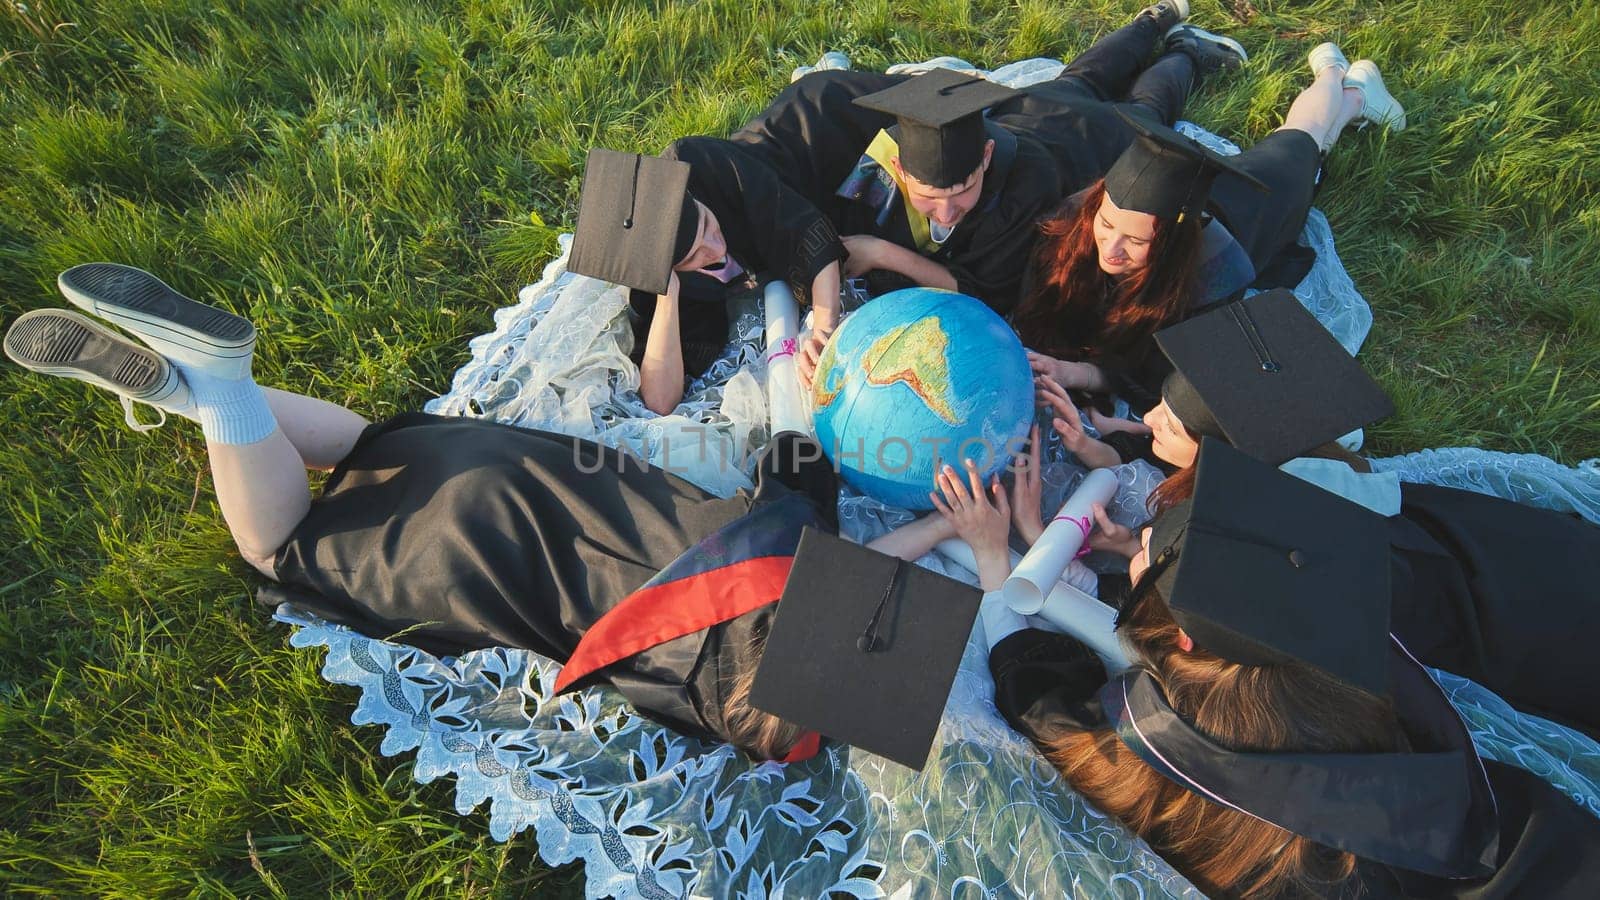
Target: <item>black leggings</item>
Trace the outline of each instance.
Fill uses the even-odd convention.
[[[1181,53],[1167,53],[1146,65],[1165,35],[1154,18],[1140,17],[1132,23],[1105,36],[1069,63],[1058,79],[1063,85],[1080,90],[1085,98],[1106,102],[1169,126],[1175,123],[1196,80],[1194,64],[1190,57]]]

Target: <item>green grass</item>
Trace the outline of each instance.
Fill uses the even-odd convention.
[[[590,143],[654,151],[679,134],[729,132],[825,49],[844,49],[861,68],[949,53],[989,67],[1028,55],[1069,55],[1134,12],[1135,2],[866,0],[846,10],[800,2],[594,3],[565,0],[246,2],[223,5],[193,0],[42,1],[0,6],[0,309],[5,317],[55,304],[54,273],[75,262],[110,259],[150,268],[183,291],[249,315],[265,334],[256,369],[262,381],[326,396],[377,418],[416,407],[446,386],[471,337],[536,274],[573,218],[582,158]],[[501,895],[579,891],[581,875],[540,867],[531,834],[501,846],[488,839],[484,813],[454,815],[451,784],[412,785],[409,760],[379,757],[380,730],[348,725],[354,692],[319,680],[320,652],[298,651],[250,600],[256,580],[235,555],[211,494],[200,436],[181,424],[141,438],[122,427],[118,407],[92,388],[0,367],[0,889],[9,894]],[[1362,358],[1397,399],[1399,414],[1370,430],[1370,448],[1379,455],[1457,443],[1547,454],[1569,463],[1600,451],[1600,79],[1593,62],[1600,21],[1586,3],[1476,0],[1376,3],[1195,0],[1196,21],[1234,33],[1254,54],[1248,73],[1205,89],[1190,116],[1242,142],[1266,134],[1306,78],[1302,54],[1323,38],[1379,60],[1415,124],[1404,134],[1349,133],[1334,154],[1321,204],[1377,321]]]

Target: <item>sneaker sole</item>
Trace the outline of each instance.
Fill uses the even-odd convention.
[[[171,396],[182,385],[176,371],[160,354],[139,345],[85,317],[67,310],[35,310],[22,315],[14,322],[4,338],[4,351],[7,357],[27,369],[44,374],[84,381],[143,402],[159,402]]]
[[[1238,56],[1240,65],[1249,62],[1249,56],[1242,44],[1235,40],[1226,36],[1210,32],[1186,22],[1182,22],[1168,31],[1166,37],[1170,38],[1176,33],[1186,33],[1200,41],[1212,43],[1226,48]]]
[[[222,359],[249,358],[253,353],[257,332],[249,320],[229,312],[185,297],[148,272],[133,267],[110,263],[90,263],[72,267],[58,275],[58,287],[65,297],[75,305],[141,336],[170,343]]]

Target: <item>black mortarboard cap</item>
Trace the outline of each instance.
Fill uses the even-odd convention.
[[[1177,621],[1198,646],[1233,662],[1256,665],[1298,661],[1376,695],[1387,695],[1390,617],[1390,549],[1381,515],[1245,455],[1221,441],[1205,439],[1200,450],[1194,495],[1159,516],[1150,538],[1148,578],[1152,576]]]
[[[899,126],[897,141],[901,167],[913,177],[935,188],[945,188],[964,183],[981,164],[986,140],[982,110],[1020,94],[1016,91],[983,78],[946,69],[935,69],[894,86],[856,99],[855,104],[896,116]]]
[[[1194,433],[1224,438],[1239,449],[1275,466],[1394,412],[1393,404],[1380,386],[1299,301],[1291,291],[1279,289],[1215,308],[1155,334],[1157,343],[1176,368],[1162,392],[1174,414]]]
[[[978,589],[816,529],[805,529],[751,690],[750,701],[754,707],[848,744],[919,770],[925,765],[982,596]]]
[[[1261,192],[1269,192],[1268,186],[1238,167],[1234,162],[1175,130],[1118,110],[1119,114],[1135,132],[1135,139],[1105,175],[1105,189],[1112,202],[1122,209],[1146,213],[1162,219],[1182,220],[1189,215],[1197,215],[1205,211],[1214,179],[1223,172],[1232,173]]]
[[[686,256],[699,227],[698,210],[687,190],[690,165],[684,162],[593,147],[588,154],[576,230],[568,261],[568,271],[656,294],[665,293],[674,264]],[[688,230],[688,247],[682,238]]]

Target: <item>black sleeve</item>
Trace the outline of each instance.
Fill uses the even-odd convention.
[[[1029,629],[1006,636],[990,651],[989,664],[996,685],[995,704],[1000,713],[1013,728],[1037,743],[1049,742],[1066,733],[1088,731],[1107,726],[1096,692],[1109,679],[1099,658],[1085,644],[1065,634]]]
[[[690,192],[716,214],[731,252],[742,261],[788,282],[801,304],[810,303],[809,291],[814,277],[829,264],[844,259],[845,249],[834,227],[815,204],[784,183],[773,168],[731,141],[699,137],[679,139],[662,155],[691,164]]]
[[[1056,200],[1051,196],[1048,201],[1015,203],[1011,209],[985,215],[971,242],[964,250],[945,259],[936,257],[956,280],[958,291],[981,300],[1003,316],[1009,314],[1017,305],[1021,296],[1023,276],[1029,264],[1037,234],[1036,222]]]
[[[877,132],[896,123],[891,115],[854,104],[856,99],[902,82],[908,77],[843,70],[825,70],[807,74],[784,89],[766,109],[729,138],[770,166],[788,185],[822,207],[854,169]]]
[[[1100,368],[1106,380],[1109,394],[1122,397],[1133,411],[1142,416],[1161,401],[1160,388],[1173,367],[1167,357],[1155,348],[1154,340],[1152,336],[1140,343],[1148,345],[1136,359],[1114,352],[1099,352],[1089,361]]]

